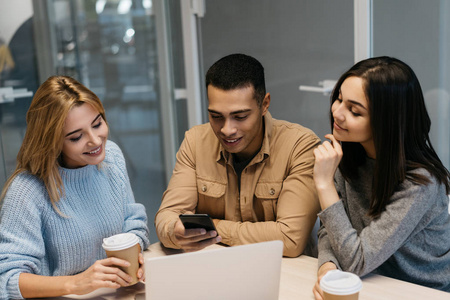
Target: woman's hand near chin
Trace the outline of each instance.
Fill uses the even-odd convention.
[[[314,150],[315,159],[314,172],[314,180],[318,194],[322,210],[330,206],[340,200],[339,199],[334,184],[334,176],[343,155],[342,149],[340,144],[331,133],[324,136],[331,141],[324,142],[315,149]]]

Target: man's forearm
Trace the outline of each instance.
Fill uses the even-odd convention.
[[[285,222],[275,221],[251,222],[236,222],[225,220],[220,220],[216,225],[219,234],[222,238],[222,243],[232,246],[275,240],[282,240],[284,245],[283,252],[283,256],[290,257],[296,257],[302,254],[308,242],[311,230],[315,222],[315,219],[310,221],[311,225],[305,226],[299,230],[292,230]]]
[[[167,211],[159,211],[155,217],[155,226],[157,235],[160,242],[166,247],[175,249],[179,249],[181,247],[175,242],[174,235],[174,230],[175,224],[178,220],[178,216],[175,212]]]

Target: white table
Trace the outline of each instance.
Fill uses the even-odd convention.
[[[362,278],[363,282],[363,288],[360,294],[359,300],[394,300],[405,299],[412,300],[417,299],[450,300],[450,293],[445,292],[378,275],[369,275]],[[282,258],[279,300],[303,300],[314,299],[312,290],[317,278],[317,259],[303,255],[296,258]],[[145,300],[145,286],[142,282],[131,287],[116,289],[100,289],[86,295],[80,296],[72,295],[55,298],[47,298],[57,300],[70,299],[102,299]],[[169,249],[162,247],[160,243],[154,243],[144,253],[144,257],[153,257],[181,253],[180,250]],[[206,249],[211,249],[223,246],[214,245]]]

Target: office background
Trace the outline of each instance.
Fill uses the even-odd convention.
[[[450,127],[450,73],[450,0],[279,0],[48,0],[0,0],[0,88],[10,88],[0,90],[0,185],[11,174],[26,127],[25,114],[37,88],[49,75],[62,74],[75,77],[95,92],[103,102],[111,129],[110,136],[123,149],[136,200],[146,205],[152,242],[156,242],[153,220],[174,165],[176,151],[189,127],[206,121],[204,74],[213,62],[227,54],[241,52],[254,56],[265,66],[267,89],[272,97],[270,111],[275,118],[296,122],[312,129],[322,138],[329,130],[329,98],[326,93],[301,91],[299,85],[319,87],[327,80],[335,80],[359,58],[356,51],[357,30],[366,17],[370,26],[365,34],[371,56],[388,55],[402,59],[414,69],[422,85],[432,122],[432,141],[442,161],[449,169]],[[356,9],[363,3],[371,10],[363,15]]]

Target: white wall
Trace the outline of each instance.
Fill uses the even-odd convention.
[[[4,40],[6,44],[8,44],[16,31],[25,21],[33,15],[32,0],[0,0],[0,38]]]
[[[432,144],[444,165],[450,170],[450,65],[449,61],[450,39],[450,1],[394,0],[376,0],[374,4],[374,56],[385,55],[396,57],[409,64],[416,74],[420,82],[424,94],[429,115],[431,119],[431,127],[430,136]]]

